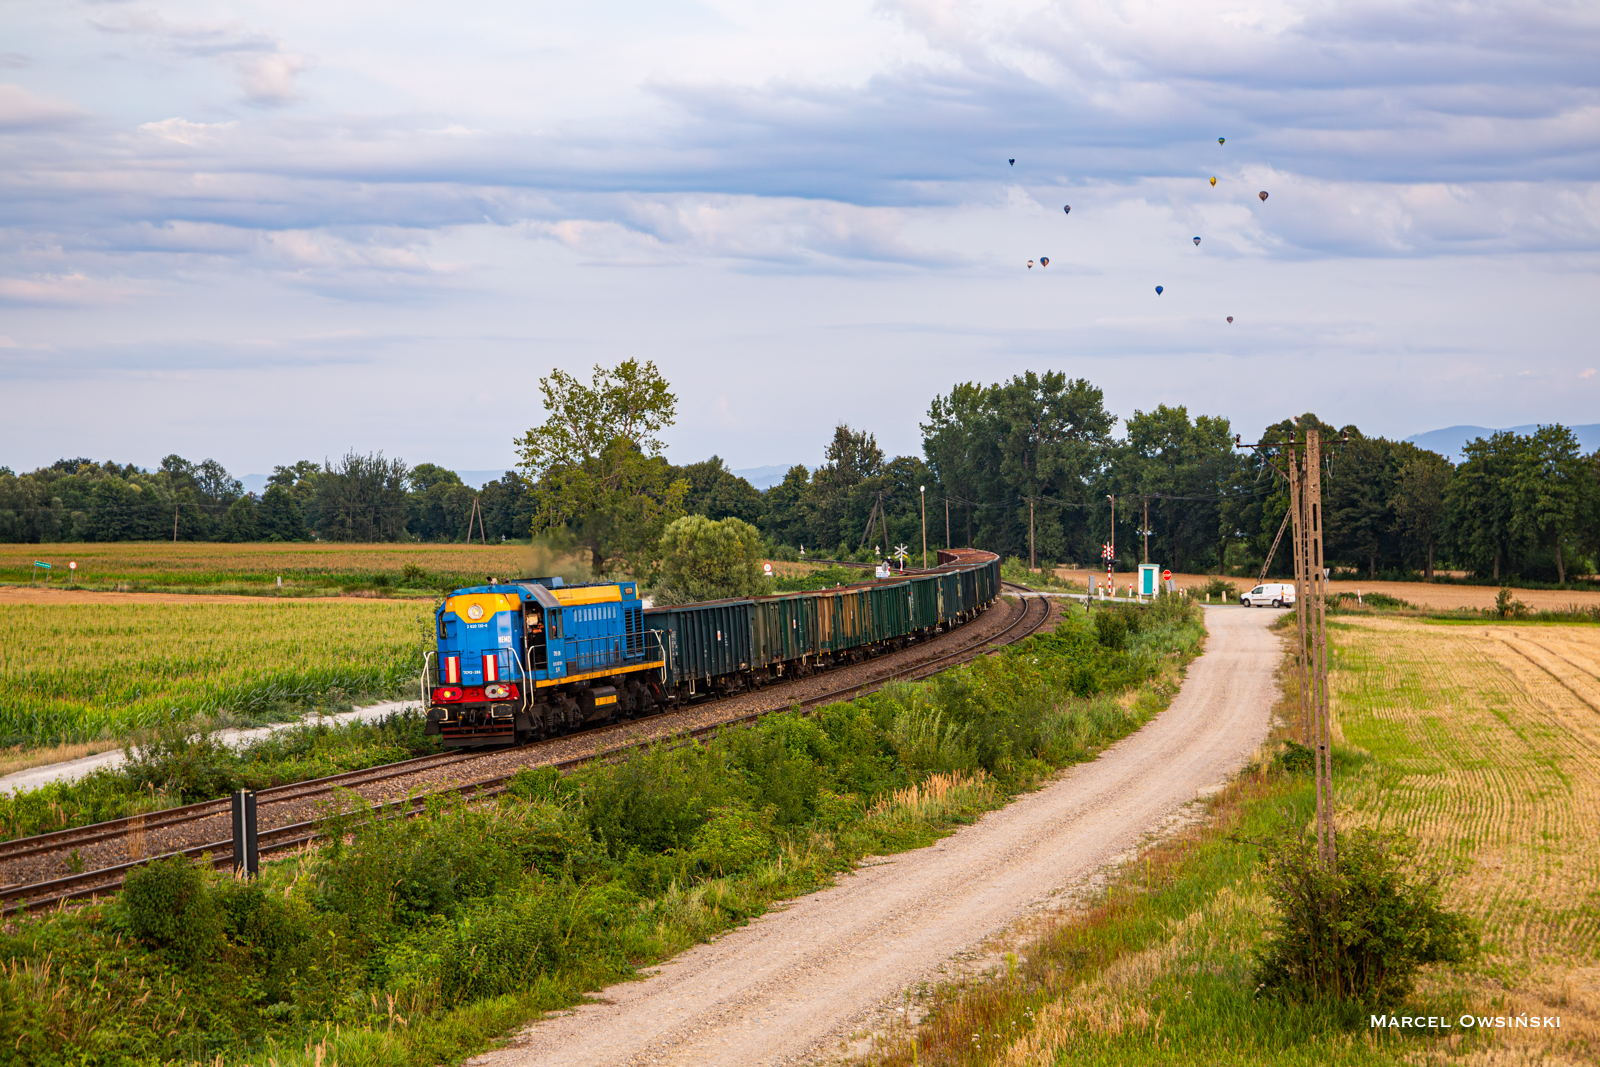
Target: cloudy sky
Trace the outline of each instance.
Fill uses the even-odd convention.
[[[915,0],[485,2],[4,0],[0,5],[0,463],[21,470],[75,454],[153,464],[165,453],[216,457],[237,474],[357,448],[469,470],[509,464],[512,438],[541,419],[539,376],[639,356],[656,360],[680,398],[668,454],[683,463],[719,453],[734,467],[816,461],[835,421],[870,429],[892,453],[919,449],[918,417],[951,384],[1052,368],[1094,381],[1121,417],[1163,402],[1230,417],[1244,434],[1299,410],[1395,437],[1449,425],[1600,421],[1600,4],[1564,2],[974,2]]]

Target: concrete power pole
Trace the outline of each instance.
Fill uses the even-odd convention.
[[[1312,749],[1316,782],[1316,836],[1319,861],[1330,871],[1336,867],[1337,858],[1331,759],[1331,716],[1325,622],[1326,595],[1321,504],[1321,434],[1315,426],[1306,427],[1304,444],[1241,446],[1255,448],[1290,485],[1289,520],[1291,524],[1295,575],[1297,635],[1296,656],[1304,734],[1307,746]],[[1285,460],[1281,467],[1275,460]]]
[[[926,510],[925,485],[919,486],[922,529],[922,568],[927,569],[926,524]]]
[[[1148,497],[1142,498],[1143,510],[1143,563],[1149,564],[1148,545]]]
[[[1029,564],[1030,570],[1036,569],[1035,532],[1034,510],[1035,506],[1033,498],[1030,497],[1030,560]]]

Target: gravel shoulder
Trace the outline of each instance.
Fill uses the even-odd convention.
[[[1205,653],[1190,665],[1181,691],[1165,712],[1091,762],[1070,769],[1052,783],[925,849],[867,861],[831,888],[806,896],[648,972],[642,980],[610,986],[592,1003],[528,1026],[507,1046],[468,1061],[480,1067],[637,1064],[716,1065],[790,1064],[818,1058],[868,1018],[962,953],[971,952],[1059,892],[1080,884],[1195,797],[1216,787],[1241,766],[1265,737],[1279,692],[1275,679],[1281,643],[1266,627],[1282,612],[1222,608],[1206,613],[1210,635]]]

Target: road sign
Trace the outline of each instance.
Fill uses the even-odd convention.
[[[771,577],[773,573],[773,568],[771,563],[764,563],[763,569],[766,576]]]
[[[34,561],[34,566],[40,568],[48,570],[53,568],[50,563],[41,561]]]
[[[1172,573],[1170,569],[1164,569],[1163,572],[1163,581],[1170,581],[1172,578]]]

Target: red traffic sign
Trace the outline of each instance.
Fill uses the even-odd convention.
[[[1170,581],[1172,577],[1172,573],[1170,569],[1163,570],[1163,581]]]

